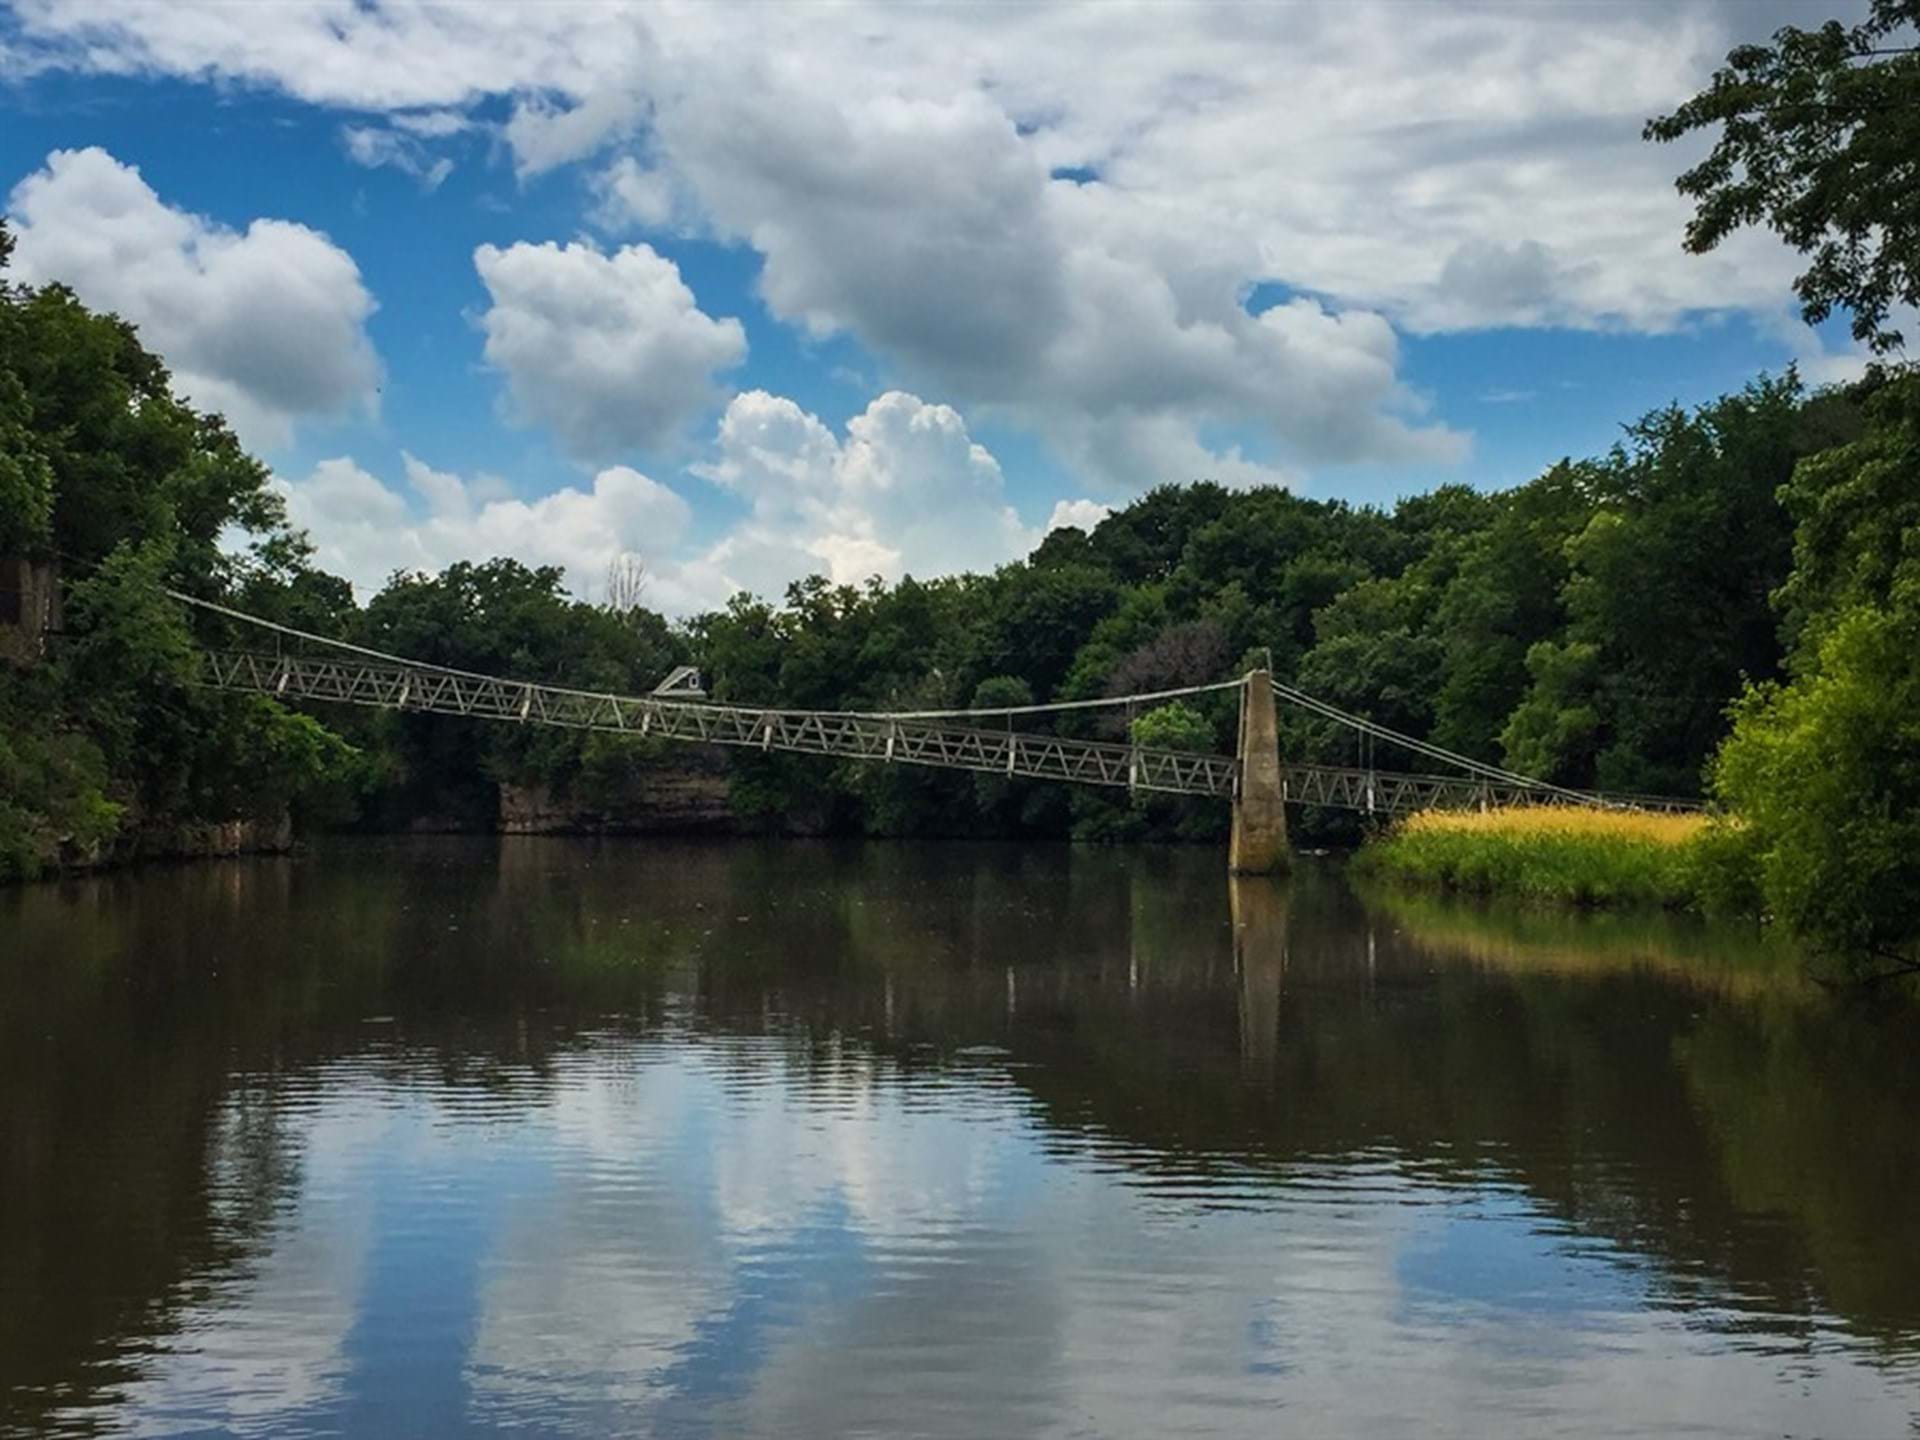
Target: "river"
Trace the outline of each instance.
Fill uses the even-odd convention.
[[[871,1436],[1911,1436],[1920,1410],[1920,1048],[1910,1007],[1830,997],[1754,934],[1666,918],[1579,918],[1352,891],[1333,867],[1231,886],[1206,850],[523,840],[341,841],[298,857],[157,868],[0,892],[0,1432],[24,1434]]]

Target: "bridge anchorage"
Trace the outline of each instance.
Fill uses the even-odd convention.
[[[1433,745],[1327,704],[1256,669],[1240,679],[1139,695],[980,710],[895,712],[806,711],[718,704],[699,699],[698,678],[683,670],[649,696],[620,695],[498,677],[415,661],[311,634],[170,590],[173,599],[271,636],[275,650],[204,648],[198,651],[198,681],[211,688],[265,695],[272,698],[423,712],[891,763],[916,764],[1027,778],[1228,799],[1233,808],[1228,867],[1237,874],[1275,874],[1289,865],[1285,805],[1309,804],[1389,816],[1418,809],[1535,804],[1667,810],[1698,809],[1697,802],[1660,797],[1610,795],[1556,787]],[[1149,705],[1232,688],[1240,691],[1238,742],[1234,756],[1173,750],[1012,729],[1013,721],[1081,710]],[[1443,774],[1299,763],[1281,766],[1276,702],[1455,769]]]

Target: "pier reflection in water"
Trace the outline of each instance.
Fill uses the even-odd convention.
[[[1583,920],[1351,893],[1333,871],[1228,885],[1210,854],[979,847],[419,841],[328,846],[305,858],[150,871],[0,893],[0,1432],[765,1434],[1904,1434],[1920,1398],[1920,1254],[1906,1228],[1920,1170],[1920,1072],[1909,1011],[1832,999],[1751,936],[1672,920]]]

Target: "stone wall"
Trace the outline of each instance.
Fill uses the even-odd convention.
[[[233,820],[222,822],[198,822],[174,826],[159,842],[164,846],[163,854],[177,858],[222,857],[261,853],[284,853],[292,850],[294,842],[291,816],[283,810],[274,818]]]
[[[295,847],[291,817],[283,810],[275,817],[214,822],[137,821],[98,849],[82,849],[69,841],[51,842],[40,858],[44,877],[99,870],[146,861],[233,857],[250,854],[287,853]]]
[[[658,766],[646,772],[645,782],[613,796],[571,795],[557,799],[546,786],[500,786],[498,828],[501,833],[530,835],[631,834],[730,834],[740,830],[728,804],[729,781],[724,764],[715,765],[691,751],[684,762]]]

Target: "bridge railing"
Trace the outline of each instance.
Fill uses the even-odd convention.
[[[896,762],[1172,794],[1234,798],[1240,766],[1233,756],[1168,750],[996,728],[954,719],[772,709],[610,694],[356,657],[202,649],[200,679],[211,687],[288,699],[452,715],[881,762]],[[1487,808],[1518,805],[1588,806],[1676,811],[1700,809],[1697,801],[1590,794],[1483,776],[1428,774],[1289,762],[1282,769],[1287,802],[1390,815],[1428,808]]]
[[[874,761],[909,763],[1178,794],[1232,797],[1239,768],[1234,758],[985,728],[956,723],[841,712],[794,711],[613,695],[435,669],[338,658],[207,650],[201,652],[201,681],[216,688],[252,692],[276,697],[473,717]]]
[[[1705,808],[1700,802],[1674,798],[1578,792],[1475,777],[1296,763],[1283,766],[1284,793],[1289,802],[1391,815],[1423,809],[1487,809],[1520,806],[1633,809],[1672,813],[1694,812]]]

